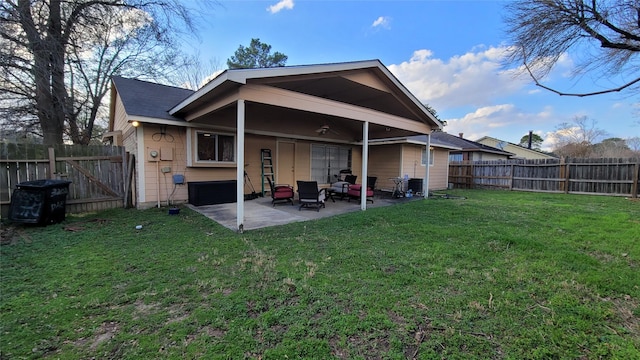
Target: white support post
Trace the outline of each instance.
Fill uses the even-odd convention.
[[[244,165],[245,159],[244,155],[245,143],[245,101],[241,99],[237,101],[237,131],[236,138],[237,146],[236,157],[237,172],[236,176],[237,182],[237,227],[237,231],[241,233],[243,232],[244,215]]]
[[[426,163],[425,178],[422,185],[423,198],[428,198],[429,188],[429,176],[430,172],[431,154],[431,145],[430,141],[431,137],[431,134],[427,134],[426,153]]]
[[[368,146],[369,138],[368,140],[369,126],[369,122],[365,121],[363,124],[363,130],[362,165],[362,172],[361,195],[361,210],[366,210],[367,195],[367,190],[368,182],[367,184],[368,168]]]

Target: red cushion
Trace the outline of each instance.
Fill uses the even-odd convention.
[[[359,185],[351,185],[347,193],[350,196],[359,197],[361,193],[361,185],[357,184]],[[369,187],[366,192],[366,196],[368,197],[372,197],[374,195],[373,190],[372,191]]]
[[[293,189],[289,187],[283,186],[279,186],[275,188],[275,193],[273,194],[273,198],[276,199],[281,199],[292,198],[294,195]]]

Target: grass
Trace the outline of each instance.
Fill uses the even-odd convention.
[[[138,358],[365,359],[489,359],[639,359],[640,351],[640,203],[621,198],[489,191],[456,191],[467,200],[429,200],[236,234],[185,208],[176,216],[168,216],[166,209],[118,210],[68,217],[64,223],[45,227],[19,227],[13,235],[13,244],[0,247],[0,359],[41,358]]]

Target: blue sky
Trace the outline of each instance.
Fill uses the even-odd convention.
[[[201,41],[197,46],[202,60],[215,59],[221,68],[226,68],[226,61],[241,45],[248,46],[252,38],[258,38],[289,57],[286,65],[300,65],[378,59],[421,101],[436,109],[440,118],[447,121],[446,131],[453,134],[464,133],[465,138],[475,140],[485,135],[516,143],[531,129],[546,139],[543,148],[552,148],[552,134],[560,124],[570,122],[577,116],[585,116],[597,122],[597,126],[607,131],[609,136],[625,138],[640,136],[640,110],[638,97],[629,92],[580,98],[559,96],[535,86],[527,75],[517,75],[516,66],[504,67],[504,48],[509,45],[502,20],[504,1],[349,1],[274,0],[270,1],[221,1],[208,13],[200,35]],[[568,53],[543,82],[547,85],[568,92],[590,92],[621,84],[606,79],[584,76],[578,79],[569,77],[575,57]]]

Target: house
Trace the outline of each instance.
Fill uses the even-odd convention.
[[[134,197],[138,209],[174,202],[193,202],[196,198],[213,197],[212,201],[237,202],[237,225],[240,232],[243,227],[245,193],[255,191],[263,191],[267,176],[274,176],[275,182],[293,184],[298,180],[315,180],[322,186],[327,186],[341,169],[350,168],[365,187],[367,176],[377,176],[370,171],[369,144],[370,140],[426,135],[442,127],[441,123],[399,82],[379,60],[272,68],[226,70],[198,91],[194,91],[115,76],[112,82],[109,129],[107,136],[113,144],[122,145],[135,156]],[[366,210],[366,198],[361,198],[361,210]]]
[[[370,161],[369,170],[380,176],[379,187],[384,190],[393,189],[396,184],[392,181],[397,178],[422,180],[427,170],[426,166],[429,162],[428,175],[429,173],[428,190],[439,190],[448,188],[449,158],[450,151],[460,151],[461,148],[445,141],[434,132],[430,136],[423,135],[400,138],[393,138],[374,140],[370,140],[370,152],[369,157]],[[405,191],[409,188],[409,181],[405,180],[403,187]],[[427,147],[430,151],[427,158]]]
[[[513,156],[513,153],[497,148],[469,140],[463,138],[463,134],[461,133],[457,136],[449,134],[445,132],[435,132],[430,136],[434,139],[458,148],[460,149],[450,151],[450,161],[485,161],[506,160]]]
[[[530,149],[519,145],[487,136],[485,136],[475,141],[478,143],[497,148],[514,154],[510,159],[556,159],[556,157],[534,149]]]

